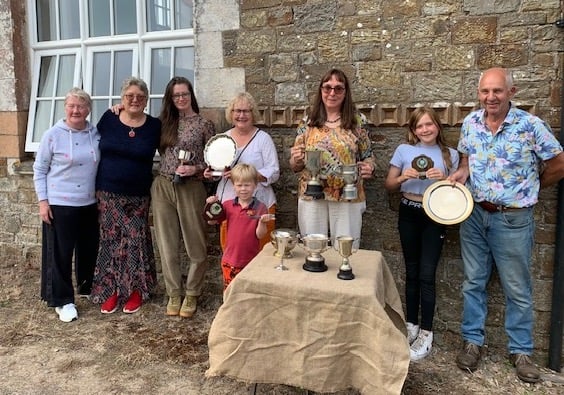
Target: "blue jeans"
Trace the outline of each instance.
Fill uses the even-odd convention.
[[[505,314],[505,329],[508,336],[508,348],[510,353],[520,353],[530,355],[533,349],[532,331],[533,327],[533,307],[530,269],[534,230],[533,208],[513,211],[490,213],[476,205],[471,215],[460,227],[461,249],[464,267],[463,299],[464,297],[463,316],[461,328],[463,340],[482,346],[485,342],[485,324],[487,312],[487,299],[486,286],[495,263],[505,296],[506,307]]]

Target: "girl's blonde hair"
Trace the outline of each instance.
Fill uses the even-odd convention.
[[[417,124],[424,115],[428,115],[439,131],[436,139],[436,143],[440,148],[446,168],[450,171],[452,167],[452,162],[450,152],[445,141],[443,131],[442,124],[438,115],[431,107],[425,106],[416,108],[412,113],[408,121],[407,141],[410,145],[414,145],[418,143],[420,139],[416,136],[415,132]]]

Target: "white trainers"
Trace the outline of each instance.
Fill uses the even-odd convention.
[[[407,322],[406,325],[407,331],[407,335],[408,343],[411,345],[417,338],[419,334],[420,329],[419,325],[416,325],[409,322]]]
[[[417,361],[422,359],[429,355],[430,351],[431,353],[433,338],[433,332],[421,329],[417,338],[410,347],[410,355],[411,361]]]
[[[59,315],[59,319],[64,322],[70,322],[75,320],[78,318],[78,314],[76,308],[76,306],[72,303],[68,303],[61,307],[55,307],[55,312]]]

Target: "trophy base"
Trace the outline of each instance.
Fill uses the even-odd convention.
[[[324,260],[318,261],[309,260],[307,257],[306,260],[304,264],[303,265],[303,269],[310,272],[324,272],[328,270],[328,268],[325,263]]]
[[[311,197],[316,200],[320,199],[324,199],[324,197],[323,186],[319,184],[307,184],[306,190],[304,193],[305,196],[307,196]]]
[[[355,276],[352,271],[352,269],[345,269],[347,270],[340,269],[336,277],[342,280],[351,280],[355,278]]]

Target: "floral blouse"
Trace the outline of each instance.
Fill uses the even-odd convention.
[[[321,150],[320,166],[321,168],[318,177],[322,185],[326,201],[342,201],[359,202],[365,200],[365,192],[362,178],[357,177],[356,186],[358,193],[357,199],[352,201],[342,199],[342,194],[345,183],[341,174],[341,166],[357,163],[361,161],[374,163],[371,143],[367,131],[364,127],[366,119],[359,114],[358,127],[354,130],[347,130],[340,127],[334,128],[324,127],[312,127],[307,125],[307,119],[302,120],[298,127],[294,145],[300,145],[305,143],[306,150]],[[308,182],[311,178],[311,172],[305,167],[299,174],[299,197],[303,199],[312,199],[304,194]]]

